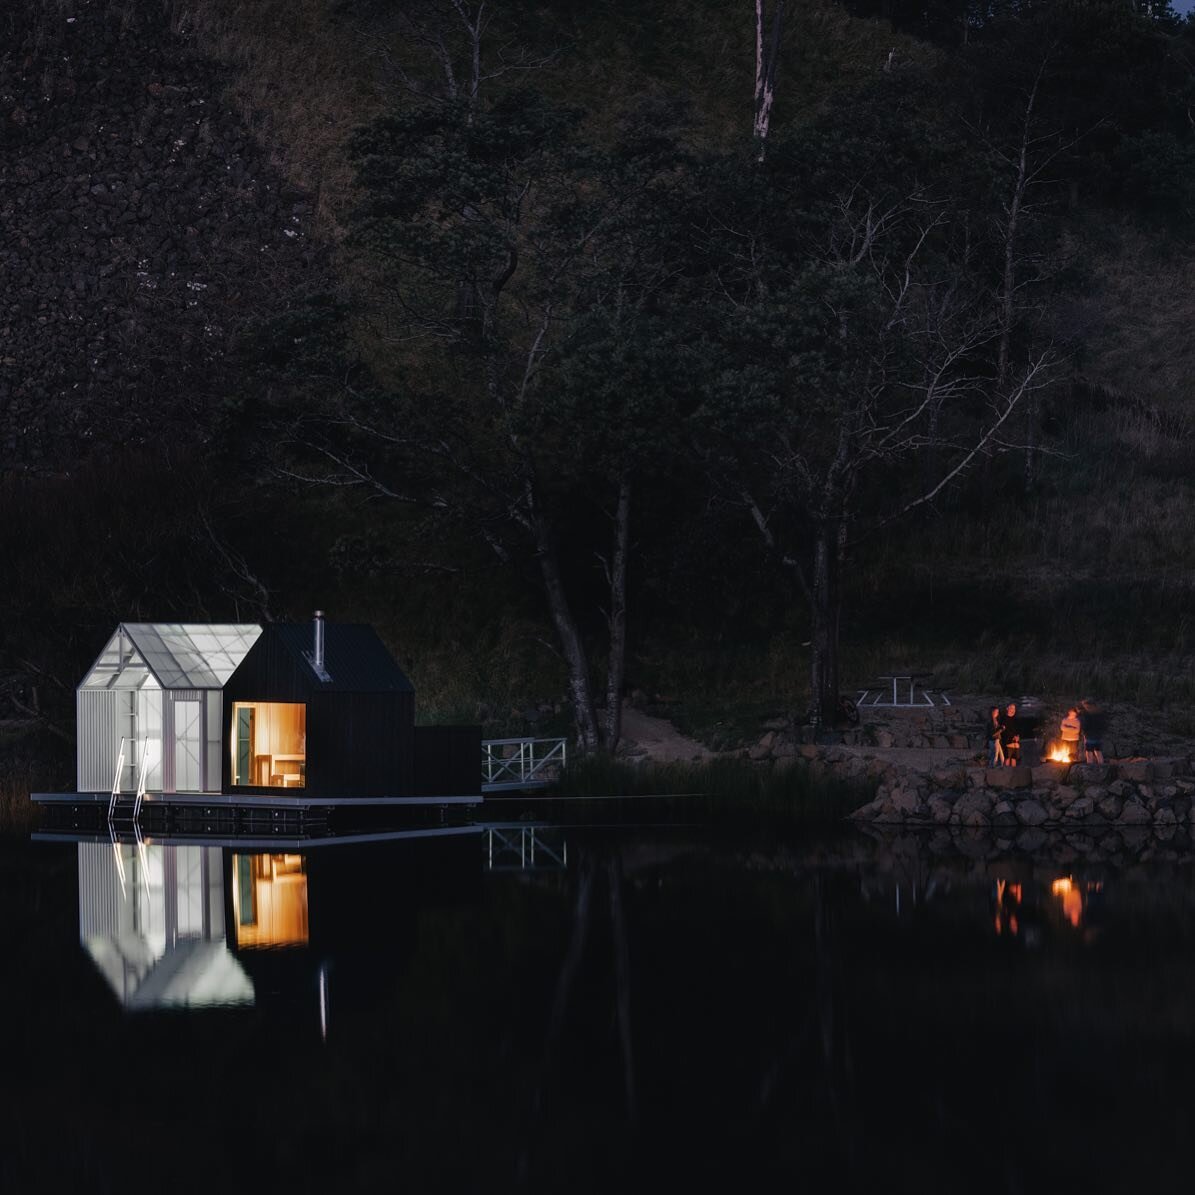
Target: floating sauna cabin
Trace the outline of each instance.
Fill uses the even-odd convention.
[[[477,795],[480,788],[480,727],[415,727],[415,692],[409,680],[369,626],[327,623],[319,611],[311,624],[227,625],[122,623],[78,688],[78,793],[131,792],[155,795],[216,794],[252,805],[257,798],[291,798],[308,805],[334,805],[394,798]]]

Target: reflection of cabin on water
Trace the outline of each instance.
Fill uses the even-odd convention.
[[[293,1003],[309,1014],[313,997],[326,1031],[330,973],[342,1008],[367,1004],[385,977],[402,968],[420,945],[420,928],[430,911],[446,911],[475,900],[479,885],[476,830],[462,827],[433,832],[395,832],[347,851],[338,840],[268,851],[238,849],[233,839],[222,846],[110,840],[78,842],[79,937],[82,946],[120,1003],[129,1011]]]
[[[479,790],[480,728],[414,726],[415,690],[373,630],[367,626],[326,623],[318,611],[313,624],[227,625],[121,623],[78,688],[78,791],[84,793],[148,791],[152,794],[218,794],[223,798],[289,797],[320,804],[394,797],[473,795]]]

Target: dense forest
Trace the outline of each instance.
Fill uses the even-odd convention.
[[[778,710],[830,721],[840,692],[899,663],[964,689],[1058,687],[1183,708],[1195,702],[1187,622],[1195,570],[1189,329],[1195,202],[1195,26],[1164,5],[1088,0],[1006,3],[797,0],[291,0],[15,0],[0,17],[0,596],[0,721],[69,737],[74,683],[116,620],[214,621],[305,618],[313,606],[378,626],[416,682],[423,716],[482,720],[490,730],[553,722],[590,750],[617,746],[623,698],[655,702],[707,741],[732,742],[734,718]]]

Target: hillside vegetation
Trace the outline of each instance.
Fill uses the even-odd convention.
[[[479,85],[470,94],[471,32],[448,2],[21,0],[0,17],[0,309],[0,548],[12,579],[1,599],[0,718],[70,729],[70,688],[115,619],[304,618],[312,606],[377,624],[415,679],[425,717],[482,718],[491,729],[575,725],[591,746],[618,740],[610,711],[626,693],[663,705],[692,730],[809,704],[903,663],[966,691],[1089,693],[1167,707],[1176,726],[1195,704],[1189,612],[1195,580],[1192,357],[1195,36],[1168,12],[1134,13],[1120,3],[1055,3],[893,20],[819,0],[786,8],[767,144],[752,140],[753,6],[709,1],[492,4],[478,36]],[[834,470],[847,427],[853,448],[845,483]]]

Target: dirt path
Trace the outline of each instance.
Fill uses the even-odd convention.
[[[634,757],[645,757],[653,761],[666,762],[681,762],[703,761],[713,758],[715,754],[696,741],[683,735],[667,720],[650,716],[636,709],[623,708],[623,751]]]

